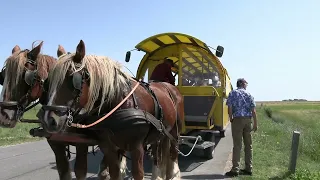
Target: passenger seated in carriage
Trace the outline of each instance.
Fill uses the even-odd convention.
[[[153,81],[167,82],[173,85],[175,85],[175,79],[172,73],[171,69],[174,65],[173,60],[169,59],[170,58],[165,58],[164,62],[156,66],[154,70],[151,75],[150,80]]]

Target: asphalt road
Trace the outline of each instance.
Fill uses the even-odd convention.
[[[56,169],[55,158],[53,153],[46,141],[40,141],[38,142],[27,143],[13,146],[1,147],[0,150],[0,180],[59,180],[58,174]],[[232,150],[232,141],[230,129],[230,125],[229,125],[226,132],[226,137],[221,139],[217,139],[216,146],[214,153],[214,158],[210,160],[206,160],[200,157],[199,158],[200,153],[196,151],[187,157],[179,157],[179,162],[182,179],[226,179],[223,175],[227,169],[226,169],[226,163]],[[98,151],[95,156],[91,154],[88,157],[88,170],[87,179],[93,180],[96,179],[100,161],[103,155]],[[150,179],[151,171],[151,162],[148,160],[145,164],[145,179]],[[71,167],[73,167],[75,155],[72,155],[70,161]],[[130,160],[128,160],[128,169],[130,170]],[[71,151],[75,153],[75,149],[72,146]],[[130,180],[130,172],[128,174]],[[75,180],[74,173],[73,176]]]

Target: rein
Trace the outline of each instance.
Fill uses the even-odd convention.
[[[141,79],[139,79],[139,81],[137,83],[130,92],[117,106],[112,109],[109,113],[102,117],[98,120],[88,125],[81,124],[77,123],[71,123],[70,125],[71,127],[80,128],[88,128],[93,126],[101,122],[107,118],[112,114],[122,105],[123,105],[123,103],[127,101],[127,100],[134,92],[138,87],[140,84]]]

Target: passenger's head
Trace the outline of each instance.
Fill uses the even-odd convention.
[[[171,59],[166,57],[164,60],[164,62],[168,64],[172,67],[174,66],[173,60],[171,60]]]
[[[237,81],[237,88],[242,88],[246,89],[248,84],[246,80],[243,78],[239,78]]]

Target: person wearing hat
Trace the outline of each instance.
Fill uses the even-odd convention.
[[[257,125],[256,108],[255,110],[256,105],[254,101],[254,97],[246,90],[248,83],[244,78],[239,78],[237,81],[237,89],[230,92],[227,101],[229,117],[230,118],[232,134],[233,142],[233,148],[232,165],[233,165],[231,170],[224,175],[229,176],[238,176],[240,173],[244,175],[252,175],[252,137],[251,132],[257,130]],[[240,170],[240,154],[242,147],[242,139],[244,144],[245,160],[245,168]],[[252,124],[252,118],[253,120],[253,127]]]
[[[173,85],[175,85],[175,79],[172,73],[171,69],[174,65],[173,60],[169,59],[170,58],[165,58],[163,63],[160,64],[156,66],[151,75],[150,80],[155,81],[167,82]]]

